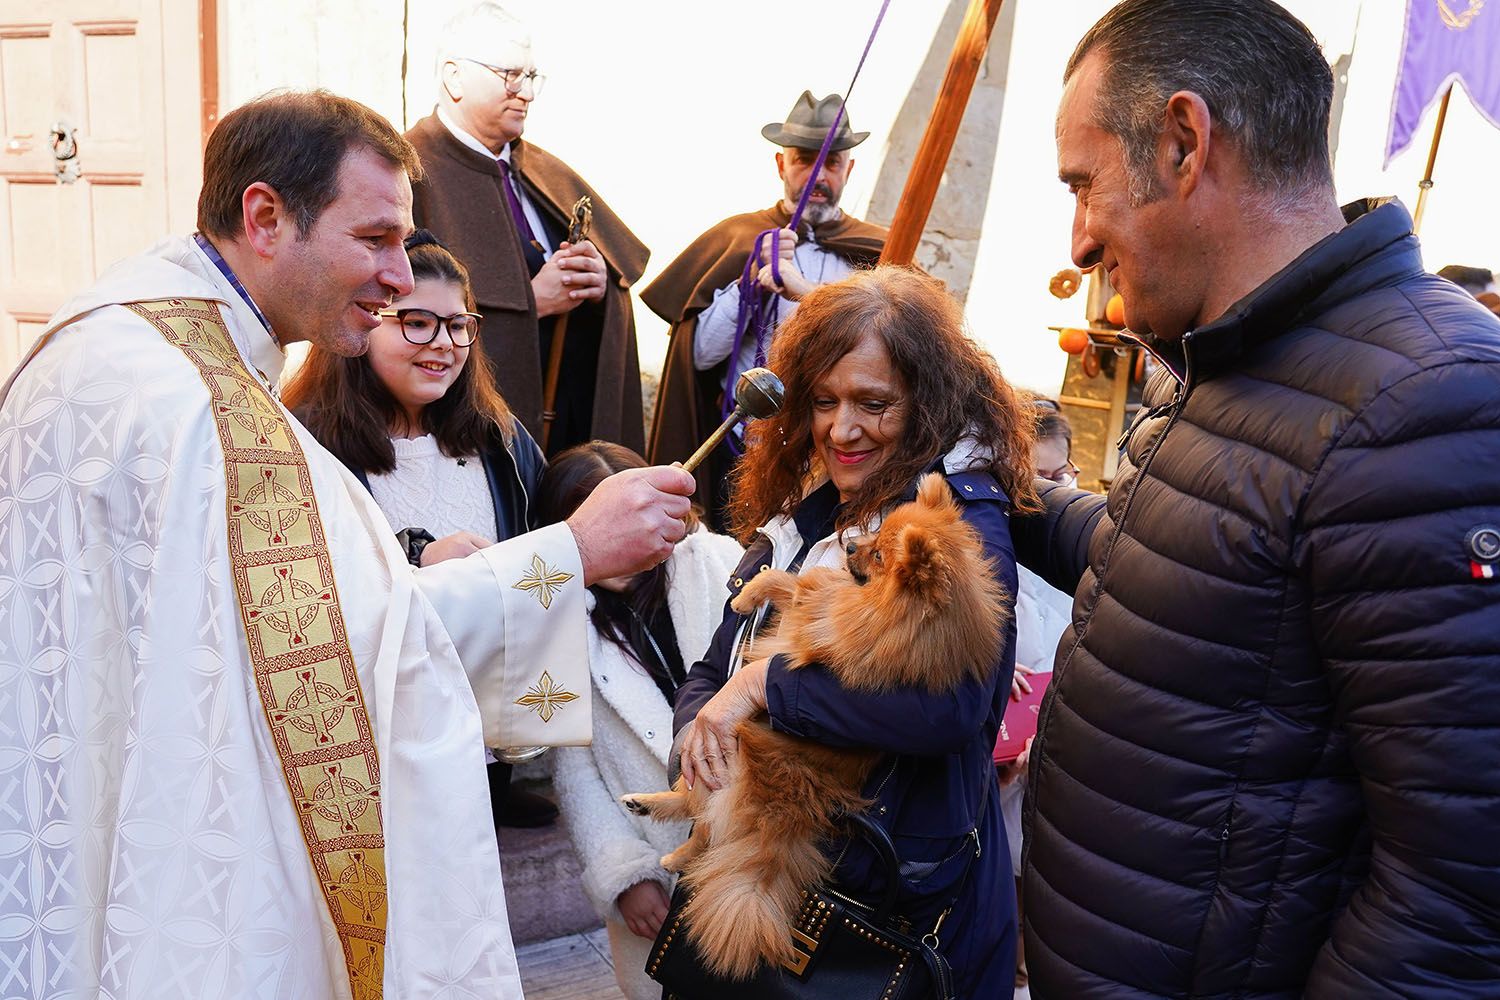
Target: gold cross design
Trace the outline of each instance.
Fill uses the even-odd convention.
[[[544,609],[549,609],[554,595],[565,583],[573,578],[573,574],[564,572],[554,568],[547,567],[539,554],[534,554],[530,571],[524,575],[519,582],[514,585],[514,589],[534,592]]]
[[[277,430],[281,420],[280,413],[268,405],[258,386],[254,390],[236,378],[239,390],[226,401],[221,399],[215,403],[216,414],[229,417],[245,429],[257,434],[257,443],[264,448],[270,445],[268,434]]]
[[[277,470],[264,466],[261,470],[261,481],[249,490],[243,500],[231,501],[230,510],[233,516],[242,516],[258,529],[267,532],[269,545],[282,545],[286,540],[284,533],[305,513],[313,509],[313,500],[309,497],[299,497],[276,482]]]
[[[346,710],[356,708],[360,702],[358,692],[341,691],[329,684],[316,681],[313,669],[297,670],[298,687],[289,694],[284,705],[272,711],[270,716],[273,726],[291,725],[302,732],[314,735],[316,745],[325,746],[335,741],[330,729],[338,724]]]
[[[380,948],[368,942],[357,940],[353,947],[366,951],[365,955],[350,963],[351,984],[354,1000],[380,1000],[383,983],[383,962]]]
[[[326,888],[332,893],[346,898],[361,912],[366,923],[373,923],[375,908],[385,903],[386,886],[374,869],[366,863],[364,852],[356,850],[349,853],[351,864],[337,874],[337,880],[326,883]]]
[[[561,706],[576,700],[579,696],[555,684],[548,671],[544,671],[538,682],[529,689],[525,695],[516,700],[515,704],[537,711],[544,723],[548,723]]]
[[[341,761],[325,765],[322,769],[328,777],[317,786],[311,799],[302,799],[301,804],[303,811],[314,810],[327,819],[339,822],[343,833],[350,834],[358,832],[357,821],[371,805],[378,803],[380,795],[378,787],[370,788],[345,775]]]
[[[248,608],[245,613],[246,621],[251,624],[259,624],[263,621],[275,630],[289,634],[293,647],[307,643],[306,631],[316,617],[319,608],[335,604],[335,596],[331,588],[314,588],[305,582],[294,577],[290,566],[278,566],[275,571],[278,578],[261,596],[260,605]]]

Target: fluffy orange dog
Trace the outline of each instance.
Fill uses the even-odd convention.
[[[967,678],[984,679],[999,655],[1010,609],[977,532],[964,521],[943,477],[931,473],[920,482],[917,499],[892,511],[874,537],[848,545],[848,572],[816,567],[799,576],[773,569],[758,574],[731,603],[743,615],[769,601],[780,611],[776,633],[753,643],[746,660],[786,653],[789,669],[822,663],[847,688],[874,692],[904,685],[949,692]],[[740,724],[727,787],[715,794],[702,782],[688,790],[680,777],[671,791],[622,797],[627,809],[662,820],[693,819],[691,838],[661,861],[668,870],[680,870],[693,895],[683,914],[687,932],[710,971],[723,978],[748,979],[763,960],[778,964],[793,957],[790,928],[803,892],[827,880],[831,868],[818,843],[836,834],[836,817],[870,805],[860,793],[882,753],[829,747],[773,731],[765,715]]]

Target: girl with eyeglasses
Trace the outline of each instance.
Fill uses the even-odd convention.
[[[413,290],[383,311],[364,355],[346,358],[315,346],[282,391],[282,399],[316,438],[367,487],[393,527],[412,564],[420,567],[467,554],[535,528],[532,497],[546,464],[539,448],[502,399],[484,358],[468,271],[431,233],[421,229],[405,242],[415,281]],[[490,785],[497,824],[536,826],[552,822],[557,810],[545,798],[521,791],[507,794],[511,765],[490,763]]]

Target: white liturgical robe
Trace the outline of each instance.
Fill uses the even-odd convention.
[[[257,687],[233,576],[226,527],[226,466],[204,382],[184,352],[122,303],[172,297],[216,301],[243,360],[272,385],[284,358],[246,302],[191,240],[175,239],[116,267],[54,318],[51,338],[20,371],[0,409],[0,997],[219,1000],[343,1000],[352,994],[343,954],[304,840]],[[570,530],[562,524],[414,572],[373,500],[346,469],[289,416],[304,454],[329,550],[348,641],[378,750],[387,886],[384,994],[386,998],[520,998],[481,746],[587,742],[590,710],[582,568]]]

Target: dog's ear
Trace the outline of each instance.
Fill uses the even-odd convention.
[[[952,493],[944,477],[938,473],[929,473],[922,478],[918,486],[917,500],[923,507],[936,508],[953,505]]]
[[[894,559],[896,573],[904,586],[931,597],[946,593],[948,572],[946,557],[942,550],[943,539],[917,524],[908,524],[902,528],[898,537],[898,558]]]

